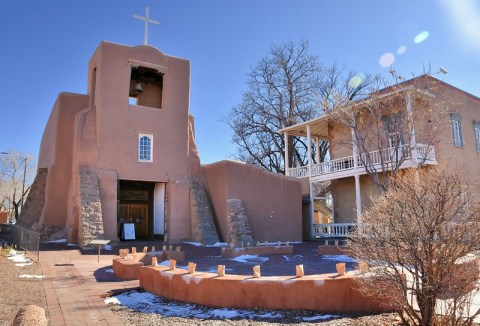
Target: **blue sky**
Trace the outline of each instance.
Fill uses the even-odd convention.
[[[51,109],[59,92],[86,93],[87,65],[89,58],[102,40],[133,46],[143,43],[144,23],[133,18],[133,14],[144,15],[146,5],[150,7],[150,18],[160,21],[160,25],[151,25],[149,43],[168,54],[189,59],[192,67],[190,109],[196,120],[196,136],[202,163],[209,163],[227,158],[234,152],[230,129],[220,120],[235,104],[239,103],[245,87],[246,74],[267,52],[271,45],[303,39],[309,40],[311,53],[316,54],[324,64],[345,64],[348,68],[359,72],[388,74],[389,67],[381,67],[381,56],[390,52],[384,59],[394,58],[393,68],[404,77],[422,73],[424,66],[435,72],[441,66],[448,70],[448,75],[438,75],[442,80],[480,97],[480,2],[473,0],[399,0],[395,1],[377,0],[358,1],[350,0],[232,0],[228,1],[174,0],[109,0],[59,1],[16,0],[0,2],[0,61],[4,63],[0,86],[3,93],[3,101],[0,105],[2,123],[0,142],[0,151],[18,151],[38,155],[40,140]],[[428,36],[423,42],[415,43],[414,38],[422,32],[428,32]]]

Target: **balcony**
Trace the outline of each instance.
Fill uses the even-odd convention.
[[[364,163],[365,161],[369,167],[381,171],[382,165],[388,168],[395,166],[395,162],[399,161],[401,157],[403,161],[400,167],[400,169],[414,167],[420,164],[437,164],[436,160],[434,147],[428,145],[418,144],[411,150],[408,145],[403,145],[398,148],[391,148],[383,150],[370,152],[355,156],[357,163],[355,168],[354,156],[350,156],[332,160],[312,165],[312,170],[310,175],[308,166],[288,169],[287,175],[298,178],[309,177],[317,181],[322,181],[342,178],[352,176],[356,174],[366,174]]]

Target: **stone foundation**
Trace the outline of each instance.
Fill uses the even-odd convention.
[[[44,205],[45,199],[45,191],[48,169],[44,168],[39,168],[36,176],[31,186],[29,193],[24,202],[24,206],[17,222],[17,225],[29,229],[36,223],[38,223],[40,219]]]
[[[215,225],[211,207],[203,181],[201,177],[192,176],[190,179],[190,199],[191,221],[191,240],[200,243],[210,245],[220,241],[218,235]]]
[[[80,205],[81,209],[80,214],[78,237],[78,244],[81,246],[85,246],[89,244],[89,242],[95,239],[104,239],[104,231],[102,215],[102,208],[101,204],[99,180],[94,169],[84,166],[80,166],[79,171]]]
[[[251,230],[248,222],[248,218],[242,201],[239,199],[227,199],[227,217],[228,227],[227,242],[232,243],[236,246],[238,246],[242,243],[248,243],[246,242],[254,243]]]

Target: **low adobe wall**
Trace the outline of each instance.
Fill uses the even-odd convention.
[[[211,306],[234,308],[298,309],[314,310],[321,312],[368,312],[375,311],[382,312],[394,310],[385,300],[381,303],[370,297],[365,296],[355,289],[354,277],[351,273],[340,277],[335,274],[312,275],[299,278],[286,276],[253,278],[248,276],[228,275],[220,277],[212,273],[202,273],[188,274],[187,270],[177,269],[171,271],[165,266],[149,267],[140,267],[140,286],[147,291],[163,297],[180,301]]]
[[[323,255],[351,255],[352,252],[350,246],[345,245],[341,246],[335,245],[322,245],[318,246],[318,254]]]
[[[185,260],[185,251],[167,250],[169,251],[164,251],[145,253],[141,253],[129,254],[127,258],[122,258],[119,256],[113,259],[112,266],[115,275],[122,280],[138,280],[140,276],[140,268],[143,266],[147,266],[152,264],[152,257],[157,257],[157,261],[161,261],[169,259],[173,259],[177,261],[181,261]]]
[[[221,256],[225,258],[233,258],[244,255],[288,255],[293,254],[293,246],[289,245],[288,246],[267,246],[245,247],[236,247],[232,248],[228,247],[221,247]]]

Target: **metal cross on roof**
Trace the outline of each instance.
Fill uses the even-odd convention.
[[[145,22],[145,26],[144,43],[146,45],[148,45],[148,23],[159,24],[160,24],[160,22],[150,19],[149,18],[149,8],[147,5],[146,10],[146,12],[145,17],[144,17],[137,15],[133,15],[134,18],[142,20]]]

